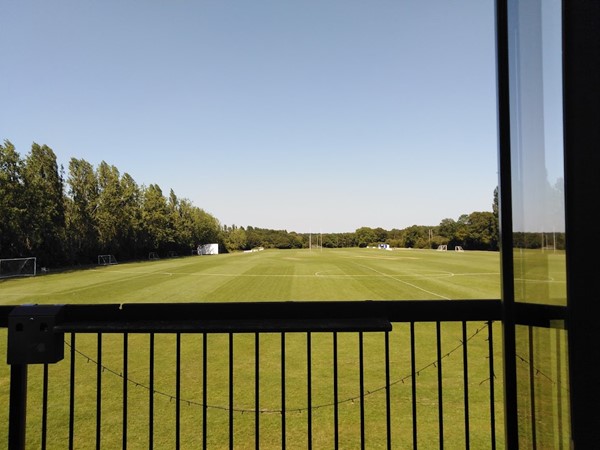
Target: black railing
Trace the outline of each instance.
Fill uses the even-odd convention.
[[[401,301],[87,305],[3,307],[0,311],[0,326],[8,326],[8,361],[11,365],[8,443],[9,448],[434,448],[497,448],[497,427],[502,428],[502,407],[495,390],[495,366],[501,353],[499,343],[495,343],[493,322],[501,318],[501,306],[498,300],[473,301]]]

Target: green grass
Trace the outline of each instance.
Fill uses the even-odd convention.
[[[449,252],[402,250],[390,252],[371,249],[346,249],[342,250],[298,250],[227,254],[210,257],[192,257],[116,265],[28,278],[0,281],[0,304],[44,303],[117,303],[140,302],[206,302],[312,300],[459,299],[499,298],[500,292],[498,254],[489,252]]]
[[[407,250],[389,252],[370,249],[328,250],[268,251],[123,264],[0,282],[0,304],[55,303],[205,302],[430,299],[499,299],[499,254],[483,252],[446,252]],[[418,440],[419,448],[438,448],[438,404],[435,324],[416,324],[416,366],[420,374],[412,380],[408,324],[395,324],[390,336],[391,369],[392,440],[395,448],[412,448],[411,388],[414,380],[417,386]],[[464,448],[463,367],[460,324],[444,323],[442,327],[444,437],[446,448]],[[470,422],[471,448],[488,448],[490,440],[488,329],[484,323],[468,324]],[[281,336],[275,333],[260,336],[260,448],[281,448]],[[286,444],[291,448],[307,448],[306,333],[286,334]],[[312,404],[314,448],[333,448],[332,334],[312,333]],[[228,448],[228,335],[207,335],[208,361],[208,448]],[[202,335],[182,335],[182,448],[200,448],[202,437]],[[235,448],[254,448],[254,335],[234,336],[234,436]],[[175,434],[175,335],[155,335],[155,448],[172,448]],[[148,448],[149,335],[129,335],[129,389],[128,448]],[[78,335],[76,345],[76,401],[75,448],[93,448],[95,439],[96,363],[96,335]],[[339,334],[339,386],[340,448],[356,448],[359,440],[359,408],[358,335]],[[365,335],[365,415],[367,448],[384,448],[385,439],[385,386],[382,333],[369,333]],[[102,416],[103,448],[120,448],[122,405],[122,335],[103,335]],[[67,439],[69,346],[65,345],[65,360],[50,367],[48,448],[65,448]],[[28,417],[28,447],[39,448],[40,437],[41,366],[31,366]],[[502,448],[501,329],[495,324],[496,432]],[[8,367],[2,363],[0,367],[0,405],[8,404]],[[7,408],[0,409],[0,422],[6,423]],[[0,432],[0,448],[6,447],[6,433]],[[5,346],[0,346],[0,358],[5,359]],[[7,335],[3,330],[0,339],[4,343]]]

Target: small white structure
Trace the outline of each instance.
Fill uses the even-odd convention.
[[[213,244],[206,244],[200,245],[197,247],[197,251],[198,255],[214,255],[219,254],[219,250],[217,242]]]
[[[386,243],[382,243],[378,244],[378,249],[390,250],[390,245]]]

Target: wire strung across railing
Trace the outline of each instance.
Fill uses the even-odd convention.
[[[195,406],[204,407],[210,409],[225,411],[232,411],[243,414],[245,413],[280,414],[294,412],[299,413],[311,410],[316,410],[342,404],[351,403],[379,392],[399,384],[403,384],[408,380],[412,378],[412,373],[385,385],[372,390],[368,390],[363,395],[359,395],[335,402],[327,403],[319,405],[314,405],[310,407],[293,408],[279,409],[262,409],[258,410],[250,408],[233,408],[217,405],[205,405],[201,402],[187,399],[179,399],[180,402],[185,403],[189,406]],[[100,364],[100,369],[125,380],[123,373]],[[486,322],[483,326],[475,330],[466,340],[467,343],[488,327],[491,322]],[[442,355],[442,359],[450,357],[454,353],[463,347],[465,342],[459,340],[460,344],[453,348],[449,351]],[[167,398],[171,401],[177,401],[178,397],[159,390],[153,389],[153,393]],[[437,360],[424,365],[414,373],[418,376],[424,371],[433,367],[437,367]],[[126,380],[134,386],[150,391],[151,388],[128,377]],[[99,364],[95,359],[76,349],[73,351],[93,364]],[[480,385],[490,380],[490,377],[479,382]],[[70,343],[65,340],[65,344],[69,347],[71,347]],[[550,380],[545,374],[544,376]]]

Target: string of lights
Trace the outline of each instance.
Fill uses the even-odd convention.
[[[403,384],[412,378],[414,374],[409,374],[390,382],[389,385],[384,385],[371,390],[366,390],[362,396],[358,395],[350,397],[334,402],[325,403],[311,406],[310,410],[316,410],[359,401],[367,397],[390,388],[396,385]],[[247,413],[257,413],[256,409],[250,408],[230,408],[225,406],[204,404],[195,400],[180,398],[180,402],[189,406],[196,406],[209,409],[225,411],[231,411],[242,414]],[[475,330],[465,341],[459,340],[459,344],[444,354],[441,359],[449,358],[453,354],[463,347],[464,343],[473,339],[489,326],[487,322],[483,326]],[[297,407],[299,408],[271,409],[261,409],[257,412],[264,414],[301,413],[308,411],[309,407]],[[123,373],[101,364],[100,363],[101,370],[125,380]],[[179,401],[176,396],[160,390],[152,389],[155,395],[167,398],[171,401]],[[88,363],[92,363],[98,366],[98,361],[88,355],[77,349],[73,349],[75,353],[81,357],[86,359]],[[416,376],[429,369],[437,366],[438,362],[435,360],[414,371]],[[126,381],[137,387],[150,391],[150,387],[128,377]],[[540,371],[536,372],[552,381],[547,375]],[[490,380],[489,378],[480,382],[482,384]],[[525,359],[518,356],[523,362],[528,363]],[[70,347],[70,343],[65,341],[66,345]]]

